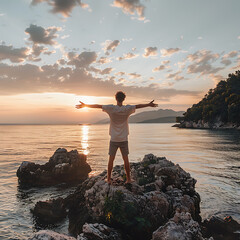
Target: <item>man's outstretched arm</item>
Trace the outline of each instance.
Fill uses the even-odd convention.
[[[158,105],[159,104],[155,104],[153,99],[150,103],[146,104],[140,104],[136,105],[136,109],[140,108],[149,107],[157,107]]]
[[[78,109],[86,107],[91,108],[102,108],[102,105],[96,104],[86,104],[80,101],[79,100],[80,104],[76,105],[75,107]]]

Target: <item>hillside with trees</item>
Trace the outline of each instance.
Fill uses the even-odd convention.
[[[231,123],[240,126],[240,72],[239,70],[234,73],[230,74],[226,80],[220,81],[214,89],[210,89],[204,97],[199,103],[195,104],[190,108],[182,115],[184,115],[182,124],[188,122],[192,122],[200,124],[208,123],[210,127],[217,122],[221,122],[223,124],[227,124]]]

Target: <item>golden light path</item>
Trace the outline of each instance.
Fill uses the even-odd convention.
[[[88,155],[89,153],[88,135],[89,131],[89,126],[87,125],[82,125],[81,132],[82,132],[81,137],[82,135],[81,145],[83,154]]]

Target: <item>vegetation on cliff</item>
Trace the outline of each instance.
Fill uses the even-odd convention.
[[[240,72],[239,70],[234,73],[229,75],[227,79],[220,81],[214,89],[210,89],[204,97],[199,103],[195,104],[184,113],[183,121],[192,121],[197,122],[201,120],[212,123],[217,121],[221,121],[224,123],[230,122],[240,124]]]

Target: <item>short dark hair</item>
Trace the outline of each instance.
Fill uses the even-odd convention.
[[[124,92],[120,91],[118,91],[115,95],[116,100],[119,102],[123,102],[125,100],[126,96]]]

